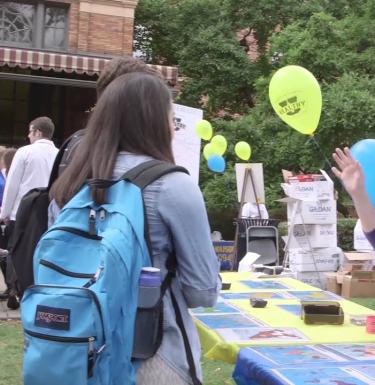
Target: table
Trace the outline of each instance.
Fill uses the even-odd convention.
[[[252,273],[222,273],[223,282],[231,282],[231,290],[221,292],[217,306],[208,309],[200,308],[191,310],[196,322],[205,356],[212,359],[235,363],[240,349],[249,346],[306,345],[338,343],[348,343],[375,342],[375,334],[367,334],[364,326],[359,326],[351,323],[351,319],[354,315],[364,320],[368,315],[375,315],[374,311],[344,299],[332,293],[321,290],[303,283],[292,278],[258,278]],[[300,318],[300,299],[313,300],[330,300],[339,301],[345,313],[345,321],[343,325],[306,325]],[[251,308],[249,301],[250,296],[267,299],[268,303],[267,308]]]
[[[241,349],[233,376],[238,385],[309,385],[313,384],[324,385],[375,385],[375,343],[363,343],[361,344],[333,344],[306,346],[295,345],[291,346],[263,346]]]

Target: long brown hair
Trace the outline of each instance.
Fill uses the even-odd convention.
[[[157,77],[143,73],[130,73],[119,77],[111,82],[99,99],[98,103],[91,116],[86,128],[87,132],[79,145],[71,163],[53,185],[50,194],[51,198],[56,200],[59,207],[63,206],[77,193],[87,180],[91,178],[112,179],[113,170],[118,152],[125,151],[137,154],[148,155],[156,159],[168,161],[174,163],[171,145],[172,135],[169,120],[172,99],[168,87]],[[101,189],[93,189],[93,198],[99,204],[105,203],[105,191]]]

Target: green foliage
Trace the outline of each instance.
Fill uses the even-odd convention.
[[[347,218],[343,219],[339,219],[337,224],[338,246],[344,251],[352,251],[354,248],[353,244],[354,240],[354,229],[357,219],[351,218]]]
[[[349,0],[284,0],[255,1],[243,0],[139,0],[136,16],[136,24],[144,27],[136,40],[136,47],[144,51],[149,62],[173,65],[179,65],[180,73],[185,77],[179,101],[184,104],[204,108],[206,115],[214,124],[215,132],[225,136],[229,144],[226,158],[228,170],[224,176],[211,173],[202,161],[200,182],[207,204],[211,211],[215,208],[236,212],[234,164],[239,161],[234,154],[234,144],[241,140],[249,142],[253,151],[251,162],[262,162],[264,167],[267,206],[275,211],[280,209],[280,205],[275,201],[283,196],[280,186],[282,168],[293,171],[315,172],[322,168],[330,169],[331,154],[336,147],[353,144],[361,139],[374,137],[375,96],[375,3],[371,0],[357,2]],[[282,122],[273,111],[268,98],[268,87],[273,71],[288,64],[295,64],[303,66],[312,72],[321,84],[323,96],[323,109],[321,119],[314,140],[295,131]],[[258,59],[252,63],[247,56],[245,40],[239,37],[240,30],[242,34],[253,34],[258,40]]]

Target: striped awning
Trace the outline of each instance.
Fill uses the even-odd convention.
[[[72,73],[92,75],[99,74],[110,58],[97,57],[78,55],[63,54],[50,52],[21,49],[0,47],[0,66],[4,66],[26,68],[30,68],[35,70],[40,69],[47,71],[51,70],[59,72],[63,71],[68,73]],[[177,67],[154,65],[148,65],[154,68],[160,72],[168,82],[172,86],[176,85],[178,73]]]

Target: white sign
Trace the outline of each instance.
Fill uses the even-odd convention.
[[[245,170],[250,168],[251,172],[252,179],[249,177],[247,182],[244,199],[244,202],[259,203],[265,203],[264,179],[263,174],[263,167],[262,163],[236,163],[235,167],[236,173],[237,188],[238,198],[238,202],[241,202],[242,189],[243,187],[245,176]]]
[[[199,109],[189,107],[177,104],[173,104],[176,122],[176,130],[172,144],[173,152],[176,164],[185,167],[189,172],[193,179],[198,183],[199,179],[200,157],[200,139],[196,133],[195,128],[197,122],[203,119],[203,111]]]

